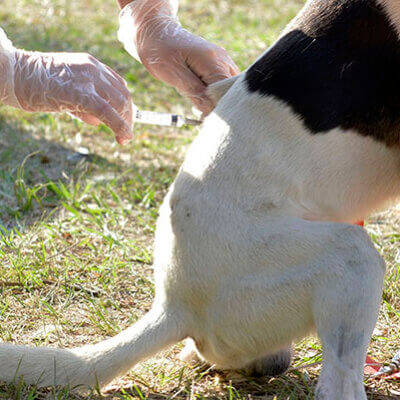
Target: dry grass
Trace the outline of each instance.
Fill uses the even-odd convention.
[[[196,134],[195,130],[171,130],[148,127],[136,127],[136,141],[125,148],[116,146],[107,127],[90,128],[65,116],[27,114],[4,107],[0,111],[0,277],[0,340],[23,344],[70,347],[98,341],[127,327],[149,309],[153,297],[152,264],[152,242],[158,207],[184,156],[187,146]],[[98,0],[2,0],[0,21],[16,44],[31,49],[77,51],[89,51],[122,73],[130,84],[134,100],[141,108],[181,112],[191,107],[171,89],[155,81],[126,55],[116,41],[117,12],[112,1]],[[109,399],[189,399],[200,398],[233,399],[311,399],[319,368],[291,373],[282,378],[254,380],[239,373],[223,373],[209,370],[207,366],[183,364],[176,359],[180,345],[137,366],[129,375],[109,387],[102,396]],[[224,44],[241,67],[247,66],[273,39],[303,3],[299,0],[200,1],[182,1],[182,19],[190,28],[212,40]],[[370,219],[367,228],[389,265],[379,322],[370,349],[370,355],[381,361],[388,361],[399,346],[400,289],[398,285],[400,209],[396,208]],[[0,398],[32,399],[37,398],[82,399],[67,390],[40,390],[18,383],[0,386]],[[400,385],[396,382],[366,381],[371,399],[398,399]],[[296,350],[295,365],[317,361],[322,357],[318,340],[310,338],[299,344]],[[89,149],[91,157],[81,157],[75,152],[82,146]],[[95,391],[83,398],[101,398]]]

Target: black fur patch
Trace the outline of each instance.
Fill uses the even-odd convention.
[[[400,41],[383,10],[372,0],[315,0],[294,24],[291,31],[283,37],[259,60],[248,71],[246,77],[249,90],[267,96],[274,96],[290,105],[296,113],[300,115],[312,133],[323,133],[337,127],[355,130],[363,135],[372,137],[389,145],[400,144]]]

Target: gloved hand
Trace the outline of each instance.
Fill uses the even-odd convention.
[[[112,70],[88,54],[78,53],[49,53],[31,52],[15,49],[0,28],[0,74],[2,78],[0,85],[0,102],[29,111],[57,112],[66,111],[71,113],[87,123],[96,126],[102,122],[109,126],[114,132],[118,143],[125,144],[132,138],[133,118],[134,106],[124,80]]]
[[[206,96],[206,87],[210,84],[223,79],[228,78],[239,73],[238,68],[228,55],[225,50],[182,28],[175,15],[177,10],[171,0],[135,0],[123,8],[120,15],[120,28],[118,34],[119,39],[124,45],[126,50],[146,67],[153,76],[175,87],[181,94],[190,98],[197,108],[207,114],[213,109],[214,105],[211,99]]]

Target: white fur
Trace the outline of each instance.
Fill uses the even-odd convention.
[[[152,355],[164,347],[188,337],[194,340],[199,356],[221,368],[242,368],[264,356],[288,347],[294,341],[316,330],[323,342],[324,363],[317,389],[317,399],[366,400],[362,382],[365,354],[378,312],[384,272],[384,263],[363,229],[348,224],[382,206],[400,194],[400,169],[398,151],[350,131],[333,130],[325,135],[310,135],[303,123],[288,106],[274,98],[248,93],[242,74],[237,79],[215,86],[215,98],[222,98],[215,111],[207,118],[161,208],[156,232],[155,253],[156,298],[152,311],[135,325],[114,338],[96,345],[72,350],[34,348],[0,345],[0,379],[10,381],[21,376],[29,383],[44,385],[102,385],[131,368],[137,362]]]
[[[316,329],[323,342],[325,358],[317,393],[325,399],[366,399],[362,383],[362,368],[368,342],[376,320],[384,271],[382,260],[361,228],[343,224],[304,221],[311,219],[351,222],[353,217],[360,218],[399,192],[398,162],[395,151],[351,132],[333,131],[326,135],[312,136],[289,108],[275,99],[249,95],[244,86],[243,77],[239,77],[212,115],[207,118],[161,208],[157,227],[155,251],[156,299],[152,311],[142,320],[126,331],[108,341],[74,350],[32,348],[0,345],[0,379],[10,381],[22,375],[28,383],[44,385],[102,385],[131,368],[136,363],[170,344],[188,337],[194,338],[200,357],[222,368],[244,367],[263,355],[275,352]]]
[[[135,325],[112,338],[97,344],[70,350],[48,348],[17,346],[5,344],[0,344],[0,380],[11,382],[23,377],[26,383],[42,386],[69,386],[73,388],[79,385],[95,387],[104,385],[116,377],[126,373],[134,364],[167,346],[183,339],[185,336],[180,324],[179,314],[171,315],[163,311],[154,309]]]

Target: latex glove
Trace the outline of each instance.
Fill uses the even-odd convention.
[[[214,107],[212,100],[206,96],[206,87],[210,84],[223,79],[228,78],[239,73],[238,68],[224,49],[211,43],[200,37],[193,34],[182,28],[175,15],[177,8],[169,0],[136,0],[123,8],[120,15],[120,28],[118,33],[119,39],[124,45],[126,50],[135,58],[143,64],[153,76],[175,87],[181,94],[190,98],[197,108],[208,114]]]
[[[15,49],[0,28],[0,73],[2,77],[0,84],[0,99],[3,103],[29,111],[55,112],[66,111],[71,113],[87,123],[96,126],[102,122],[108,126],[114,131],[118,143],[125,144],[132,138],[133,118],[134,109],[129,92],[123,79],[113,71],[90,55],[81,53],[49,53],[31,52]]]

